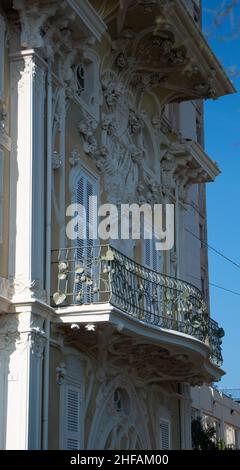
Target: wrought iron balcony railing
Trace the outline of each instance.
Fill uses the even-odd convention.
[[[211,360],[220,365],[222,362],[221,345],[224,332],[215,321],[209,318],[207,307],[201,292],[194,286],[184,281],[161,274],[139,264],[108,245],[102,246],[91,245],[85,246],[80,244],[76,247],[54,250],[52,263],[53,269],[53,291],[52,302],[59,307],[63,306],[105,303],[109,303],[131,316],[143,322],[165,329],[178,331],[192,336],[209,345],[211,352]]]

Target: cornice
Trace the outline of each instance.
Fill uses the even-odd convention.
[[[217,176],[219,176],[221,172],[216,162],[213,161],[205,152],[201,145],[196,142],[192,140],[184,139],[183,141],[172,144],[169,150],[170,154],[174,155],[175,159],[175,165],[184,168],[187,172],[187,165],[189,165],[193,171],[197,169],[200,170],[198,175],[195,174],[194,177],[195,182],[213,182]]]
[[[196,142],[192,140],[186,145],[188,146],[189,144],[191,153],[196,162],[198,162],[206,172],[209,175],[210,181],[214,181],[216,177],[218,177],[221,173],[221,171],[218,166],[217,163],[212,160],[204,150],[201,145]]]
[[[216,74],[216,81],[218,85],[218,97],[223,96],[227,94],[236,93],[236,90],[232,82],[227,75],[222,65],[212,50],[204,36],[201,30],[192,17],[182,0],[175,0],[175,7],[183,21],[186,23],[186,27],[192,38],[192,39],[196,46],[196,48],[205,60],[206,65],[211,68],[215,70]],[[201,43],[201,47],[199,47],[199,43]]]
[[[186,203],[189,187],[194,184],[213,182],[220,173],[220,171],[216,163],[212,161],[199,144],[192,140],[183,139],[181,142],[176,142],[171,144],[163,156],[161,161],[163,190],[167,194],[177,186],[178,188],[180,200]]]
[[[47,69],[48,66],[46,61],[33,49],[26,49],[28,50],[24,50],[18,51],[9,55],[10,59],[13,61],[18,61],[22,59],[23,60],[28,58],[32,58],[36,64],[36,65],[40,66],[44,69]]]
[[[87,34],[91,33],[99,42],[106,31],[107,27],[101,18],[95,10],[87,0],[66,0],[66,3],[70,6],[80,19],[82,24],[84,23]]]
[[[208,44],[201,30],[190,14],[182,0],[158,0],[154,1],[142,0],[123,0],[124,11],[115,11],[108,20],[108,24],[115,22],[122,14],[121,27],[118,20],[117,39],[114,38],[114,51],[116,55],[115,62],[124,75],[128,67],[134,87],[143,88],[143,82],[149,86],[165,89],[168,95],[164,103],[187,101],[194,99],[216,99],[221,96],[236,92],[235,88]],[[142,14],[141,27],[134,21],[134,16]],[[178,75],[180,80],[175,80]]]

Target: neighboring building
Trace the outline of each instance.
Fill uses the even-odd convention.
[[[192,405],[192,418],[196,418],[198,417],[202,419],[203,424],[207,425],[214,426],[216,430],[216,437],[218,441],[222,441],[227,448],[240,449],[240,404],[232,398],[218,390],[207,386],[203,386],[201,387],[195,387],[191,389]]]
[[[191,449],[191,387],[219,380],[222,375],[221,339],[224,332],[209,315],[209,307],[205,183],[214,181],[220,170],[204,151],[202,99],[220,97],[235,91],[201,33],[201,8],[198,2],[155,0],[67,0],[60,2],[53,0],[2,0],[0,10],[0,335],[0,449]],[[175,203],[175,248],[158,254],[153,241],[112,240],[110,250],[105,239],[92,241],[87,231],[87,241],[70,242],[66,236],[66,208],[73,202],[85,205],[89,226],[94,227],[94,213],[88,202],[88,196],[98,196],[98,204]]]

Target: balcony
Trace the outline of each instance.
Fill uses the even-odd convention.
[[[119,77],[141,95],[150,91],[155,94],[163,108],[166,104],[193,100],[211,98],[215,99],[226,94],[235,92],[233,85],[226,75],[221,65],[211,50],[201,31],[201,12],[197,2],[193,1],[157,0],[124,0],[120,2],[116,0],[111,1],[111,8],[102,8],[102,3],[92,0],[114,41],[112,62],[116,65]]]
[[[155,272],[135,262],[108,245],[103,246],[81,246],[56,250],[52,253],[53,284],[55,282],[51,303],[55,306],[58,319],[61,323],[90,323],[106,322],[111,318],[105,315],[109,307],[109,312],[115,312],[118,319],[118,331],[122,320],[129,319],[144,327],[143,335],[147,335],[147,329],[157,331],[160,339],[160,333],[172,334],[170,341],[175,342],[176,334],[182,339],[188,339],[195,340],[195,345],[203,344],[210,364],[218,368],[222,363],[221,345],[224,332],[215,321],[209,318],[206,304],[200,291],[194,286],[184,281]],[[178,357],[180,351],[178,346]]]

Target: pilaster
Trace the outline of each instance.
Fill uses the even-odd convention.
[[[1,317],[0,322],[1,333],[0,336],[0,352],[1,380],[0,387],[6,400],[0,408],[1,429],[3,433],[1,445],[8,450],[41,449],[42,382],[43,354],[46,341],[46,335],[44,329],[44,318],[36,314],[33,314],[30,307],[26,307],[22,314],[9,314]],[[4,435],[6,437],[3,442]]]
[[[191,403],[190,386],[187,384],[182,384],[181,387],[183,398],[180,402],[180,412],[181,420],[180,418],[181,426],[181,450],[191,450],[192,448],[191,425]]]
[[[13,300],[36,297],[44,299],[44,265],[42,261],[44,257],[44,142],[44,119],[46,63],[32,50],[27,50],[11,56],[11,115],[15,117],[12,121],[11,128],[12,141],[11,162],[11,181],[10,234],[9,271],[14,289]]]

